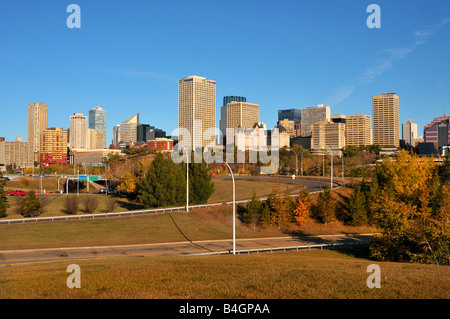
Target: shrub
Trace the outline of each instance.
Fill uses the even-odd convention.
[[[96,197],[94,196],[85,196],[84,200],[85,210],[86,213],[91,214],[97,209],[98,205],[98,201]]]
[[[65,200],[64,201],[64,208],[66,213],[72,215],[77,213],[79,205],[79,198],[76,196],[66,196]]]
[[[117,200],[114,198],[109,198],[106,202],[106,208],[107,212],[113,212],[117,204]]]

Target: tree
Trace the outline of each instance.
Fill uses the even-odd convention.
[[[79,205],[79,200],[78,196],[66,196],[64,202],[64,204],[65,212],[72,215],[77,213]]]
[[[8,204],[6,196],[6,191],[4,190],[4,186],[3,175],[0,173],[0,214],[0,218],[6,217],[7,216],[6,212],[8,207]]]
[[[367,224],[368,220],[369,213],[368,200],[367,195],[370,190],[368,185],[364,180],[354,186],[353,192],[350,196],[347,207],[348,214],[345,216],[344,221],[350,225],[357,226],[363,225]]]
[[[335,219],[335,214],[337,202],[334,198],[329,188],[327,188],[322,192],[320,193],[318,198],[316,202],[312,207],[312,217],[321,223],[327,224]]]
[[[260,223],[264,204],[260,201],[256,195],[255,191],[254,193],[251,200],[243,210],[242,209],[241,220],[245,223],[251,223],[253,226],[254,232],[256,229],[256,225]]]
[[[41,203],[39,199],[36,195],[35,191],[31,190],[25,197],[22,201],[22,210],[21,214],[25,217],[34,217],[38,216],[42,212],[41,209]]]
[[[271,224],[279,229],[284,226],[289,222],[293,220],[291,214],[293,210],[293,202],[289,192],[288,187],[284,193],[285,194],[279,194],[278,191],[275,198],[271,204],[272,208]]]
[[[209,173],[209,169],[206,162],[202,160],[202,163],[189,163],[189,202],[193,204],[199,204],[206,203],[209,198],[212,194],[214,190],[214,185],[211,174]]]
[[[376,167],[371,187],[372,198],[370,200],[371,212],[376,225],[381,229],[381,235],[375,238],[374,242],[371,246],[371,256],[379,260],[402,261],[443,264],[449,264],[450,258],[449,243],[450,235],[448,220],[448,185],[443,184],[439,181],[438,170],[431,158],[421,158],[416,155],[411,156],[406,151],[399,151],[395,162],[386,159]]]
[[[98,205],[98,201],[96,197],[95,196],[91,196],[87,195],[89,196],[85,196],[84,200],[85,210],[86,213],[91,214],[97,209]]]
[[[312,201],[312,200],[308,191],[304,185],[301,185],[301,187],[296,198],[295,199],[295,203],[294,216],[296,223],[300,226],[302,226],[309,220],[310,216],[310,209]]]

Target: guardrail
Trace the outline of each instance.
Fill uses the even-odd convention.
[[[180,211],[184,211],[186,208],[186,206],[180,206],[176,207],[160,208],[151,209],[130,211],[122,212],[94,214],[78,215],[59,216],[51,217],[46,217],[24,218],[20,219],[0,220],[0,225],[5,224],[23,224],[27,223],[48,222],[61,221],[76,220],[87,219],[104,218],[117,217],[161,213]],[[233,200],[228,202],[206,204],[190,205],[189,208],[191,209],[200,208],[204,208],[216,206],[229,205],[233,205]],[[248,203],[252,199],[236,201],[235,202],[236,205]],[[322,190],[319,191],[311,192],[309,193],[312,194],[322,192]],[[296,196],[296,193],[292,193],[290,196],[292,197]],[[260,200],[266,200],[267,196],[263,198],[260,198]],[[343,186],[339,186],[332,189],[337,189]]]
[[[332,247],[358,246],[362,246],[371,244],[367,241],[362,242],[342,243],[320,244],[316,244],[293,246],[272,247],[264,248],[259,248],[247,249],[235,250],[236,254],[244,254],[257,253],[270,252],[294,250],[298,251],[300,249],[309,249],[320,248],[320,249]],[[214,252],[197,253],[184,255],[182,256],[196,256],[211,255],[215,255],[232,254],[233,252],[230,248],[230,250]]]

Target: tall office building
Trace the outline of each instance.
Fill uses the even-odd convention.
[[[285,120],[289,120],[294,122],[294,124],[300,124],[301,122],[301,109],[286,109],[282,110],[278,110],[278,122]]]
[[[373,106],[373,144],[383,147],[399,147],[399,97],[394,93],[383,93],[383,94],[372,96]]]
[[[346,116],[346,120],[345,125],[346,135],[345,144],[348,145],[358,146],[363,145],[372,145],[371,130],[371,117],[372,116],[360,113],[356,113],[351,115]]]
[[[40,160],[39,156],[40,148],[40,136],[43,130],[48,127],[48,105],[39,102],[28,104],[28,142],[31,142],[33,150],[34,156],[34,161],[38,162]]]
[[[87,120],[87,117],[80,113],[74,113],[74,115],[70,116],[70,120],[69,143],[69,147],[72,149],[84,149],[88,148]]]
[[[215,129],[215,96],[216,82],[202,77],[194,76],[190,76],[179,80],[179,101],[178,128],[183,128],[188,130],[191,136],[191,142],[188,146],[184,140],[179,141],[180,145],[194,149],[197,148],[202,148],[208,145],[215,145],[215,134],[211,134],[210,138],[204,138],[204,133],[209,129]]]
[[[107,112],[100,106],[96,106],[95,108],[89,111],[89,127],[90,129],[94,129],[101,132],[106,136],[107,132]],[[105,138],[105,144],[103,147],[107,146],[106,145],[106,140]]]
[[[43,131],[41,135],[40,152],[40,162],[41,166],[55,163],[60,164],[67,164],[68,160],[68,131],[61,128],[48,128]]]
[[[434,143],[437,149],[439,150],[443,147],[449,145],[450,139],[450,116],[443,115],[433,119],[431,122],[424,126],[424,141],[427,143]]]
[[[117,146],[120,144],[129,144],[130,142],[134,142],[138,141],[139,114],[139,112],[131,117],[113,128],[113,145]]]
[[[243,102],[237,102],[233,101],[227,104],[227,128],[231,128],[235,131],[239,127],[245,130],[253,127],[253,125],[259,122],[259,105],[251,103]]]
[[[407,120],[405,121],[407,122],[402,124],[402,138],[405,142],[406,145],[415,146],[415,141],[417,138],[417,125],[415,122],[414,124],[412,120]]]
[[[227,107],[228,103],[235,101],[236,102],[246,102],[246,97],[236,96],[224,96],[223,100],[223,104],[221,107],[221,116],[219,122],[219,127],[221,131],[223,136],[226,136],[227,120]]]
[[[301,109],[301,135],[304,137],[311,136],[311,126],[319,121],[326,120],[330,121],[330,107],[320,104],[314,107],[305,108]]]
[[[15,141],[7,141],[6,142],[4,138],[0,138],[0,163],[4,166],[11,165],[17,168],[33,167],[34,163],[34,152],[33,143],[29,141],[27,142],[23,142],[21,137],[17,137]]]

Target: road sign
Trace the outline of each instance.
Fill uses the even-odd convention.
[[[99,177],[97,176],[89,176],[89,180],[92,181],[98,181]]]
[[[79,181],[87,181],[87,176],[85,175],[79,175],[78,178]]]

